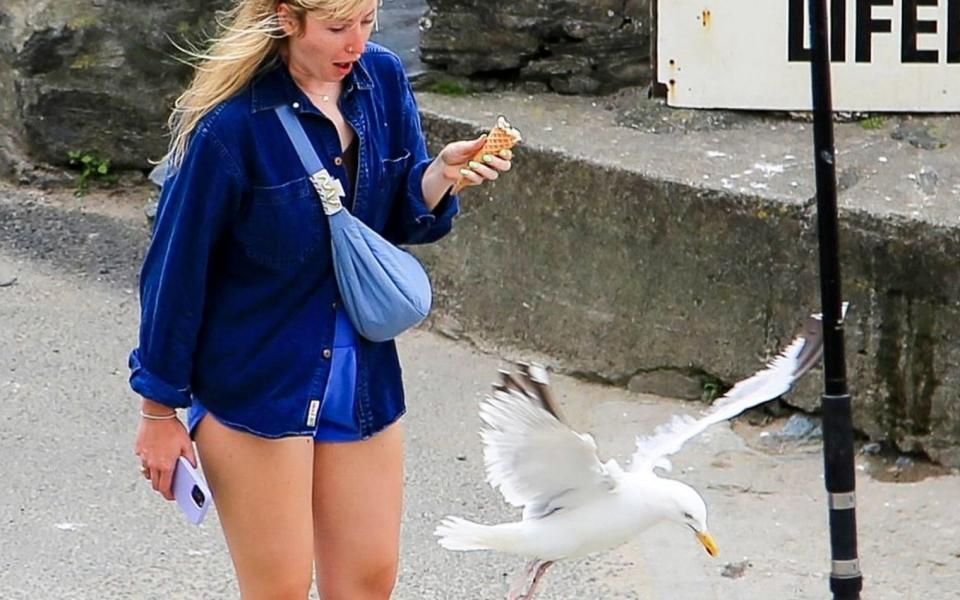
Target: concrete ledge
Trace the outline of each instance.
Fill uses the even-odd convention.
[[[807,122],[761,118],[715,119],[721,128],[658,128],[655,124],[678,116],[639,99],[636,107],[652,125],[641,130],[622,125],[624,110],[617,100],[505,94],[460,98],[421,94],[427,136],[436,142],[476,135],[502,113],[526,134],[512,173],[492,186],[464,192],[465,209],[452,235],[439,245],[417,251],[429,265],[438,292],[435,323],[487,341],[537,351],[553,358],[556,367],[644,391],[664,393],[662,372],[683,384],[674,395],[691,395],[689,387],[720,380],[728,384],[750,373],[784,345],[808,313],[820,310],[811,128]],[[848,367],[858,429],[873,439],[893,441],[903,451],[922,452],[947,465],[960,467],[960,343],[960,190],[957,119],[942,117],[924,122],[888,120],[865,128],[853,122],[837,126],[838,167],[841,177],[842,266],[844,294],[854,307],[846,323]],[[787,401],[809,410],[819,406],[820,372],[806,378]],[[925,150],[910,142],[909,132],[932,134],[942,148]]]

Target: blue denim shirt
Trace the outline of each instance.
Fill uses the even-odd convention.
[[[171,407],[188,407],[194,398],[225,423],[265,437],[313,434],[307,425],[310,402],[322,398],[329,372],[338,292],[332,268],[329,226],[309,179],[273,108],[285,102],[294,107],[327,170],[343,181],[352,181],[345,203],[358,218],[396,244],[431,243],[448,233],[460,206],[457,197],[447,195],[431,213],[422,194],[422,176],[430,162],[415,100],[397,55],[371,42],[345,82],[340,111],[356,132],[359,148],[357,175],[352,180],[337,157],[342,153],[336,128],[297,87],[282,61],[264,69],[248,87],[206,115],[192,136],[184,161],[163,186],[152,240],[140,274],[141,319],[139,347],[130,354],[131,386],[138,394]],[[394,342],[359,341],[356,410],[363,437],[371,436],[405,411],[400,365]]]

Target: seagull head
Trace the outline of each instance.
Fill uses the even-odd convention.
[[[693,488],[679,481],[660,479],[666,485],[668,501],[666,517],[670,520],[680,523],[689,527],[710,556],[714,557],[719,554],[718,546],[707,529],[707,510],[705,502],[700,494]]]

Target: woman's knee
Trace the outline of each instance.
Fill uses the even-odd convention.
[[[242,600],[307,600],[313,583],[314,569],[313,553],[302,548],[298,550],[291,548],[286,552],[275,546],[268,552],[238,553],[233,555],[235,568],[237,573]]]
[[[305,577],[301,575],[297,576],[291,575],[286,576],[275,574],[267,580],[255,581],[245,581],[241,575],[240,580],[241,600],[307,600],[312,584],[312,573]]]
[[[321,567],[318,574],[318,591],[322,600],[387,600],[391,597],[396,581],[398,570],[398,564],[397,559],[380,561],[376,563],[367,563],[362,565],[326,568]]]

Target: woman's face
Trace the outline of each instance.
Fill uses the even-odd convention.
[[[365,9],[356,17],[347,21],[324,20],[314,13],[307,13],[302,26],[298,29],[288,5],[284,3],[278,4],[278,14],[280,21],[289,37],[289,57],[297,66],[323,81],[332,82],[340,81],[349,74],[362,53],[373,29],[376,15],[377,0],[369,0]]]

